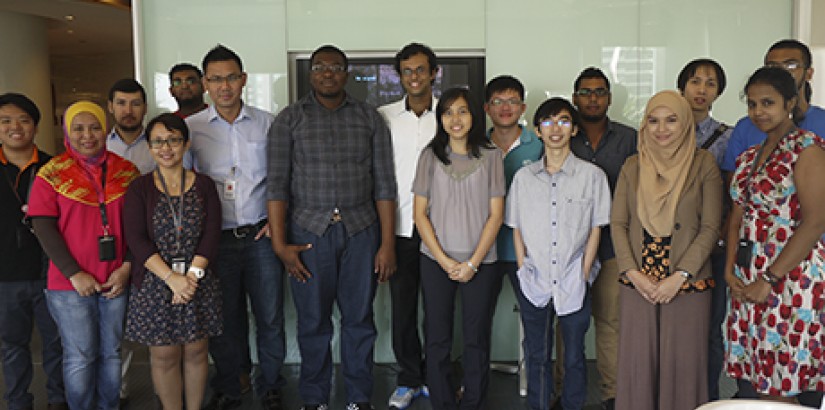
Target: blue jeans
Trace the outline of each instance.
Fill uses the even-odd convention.
[[[49,403],[58,403],[65,402],[65,398],[62,371],[62,352],[58,330],[48,310],[44,292],[45,280],[0,282],[0,336],[3,373],[6,389],[4,397],[8,404],[8,410],[15,410],[33,407],[33,396],[29,391],[33,375],[33,369],[30,347],[33,325],[37,326],[42,342],[43,369],[46,376],[47,399]]]
[[[312,244],[312,248],[301,253],[302,262],[312,275],[304,284],[291,278],[290,283],[297,314],[297,339],[302,358],[299,386],[299,393],[304,403],[311,404],[328,403],[331,389],[332,363],[330,344],[334,331],[332,321],[333,305],[336,301],[342,318],[340,341],[342,368],[348,402],[369,402],[372,395],[373,348],[377,333],[373,319],[373,303],[377,282],[374,272],[374,258],[380,242],[380,225],[376,222],[354,235],[349,236],[343,223],[332,224],[322,236],[318,236],[291,222],[289,232],[289,242],[293,244]]]
[[[210,339],[209,347],[216,369],[216,374],[210,383],[214,391],[232,398],[240,398],[240,387],[239,376],[244,366],[243,351],[248,344],[243,324],[246,319],[247,299],[248,294],[255,321],[259,371],[254,381],[256,393],[262,397],[267,391],[278,389],[285,385],[285,379],[280,375],[285,356],[285,344],[283,302],[283,268],[273,251],[269,238],[254,239],[255,233],[237,236],[230,230],[224,230],[221,237],[218,256],[214,268],[220,280],[223,308],[224,333]]]
[[[128,291],[113,299],[108,299],[98,294],[83,298],[75,291],[60,291],[48,290],[47,295],[48,305],[60,332],[63,349],[63,373],[67,401],[71,409],[93,409],[96,402],[96,409],[118,410],[121,379],[121,362],[120,351],[128,299]]]
[[[525,298],[520,286],[515,286],[524,332],[523,344],[527,375],[527,399],[530,410],[549,410],[554,396],[552,352],[555,341],[554,332],[554,319],[556,315],[552,300],[543,308],[536,307]],[[558,317],[564,348],[564,376],[561,403],[563,410],[582,409],[586,401],[587,379],[584,338],[589,326],[591,310],[590,291],[588,290],[584,298],[582,308],[574,313]]]

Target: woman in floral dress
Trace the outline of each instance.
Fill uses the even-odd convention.
[[[825,391],[825,330],[822,325],[825,320],[825,242],[820,238],[825,230],[825,214],[822,210],[825,194],[825,141],[812,133],[795,127],[797,88],[791,75],[782,69],[766,67],[756,70],[745,87],[749,117],[768,137],[763,143],[750,148],[739,156],[730,191],[734,202],[727,242],[738,246],[729,246],[725,271],[731,294],[731,305],[727,322],[727,372],[732,377],[750,381],[763,398],[792,402],[800,392],[811,390]]]

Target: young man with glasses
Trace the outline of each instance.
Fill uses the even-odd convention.
[[[267,133],[274,117],[269,113],[245,104],[241,97],[247,79],[240,57],[228,48],[218,45],[207,53],[203,60],[204,84],[213,102],[212,106],[186,119],[191,135],[191,150],[197,171],[204,173],[215,181],[221,201],[223,218],[218,258],[213,266],[221,281],[224,333],[209,340],[209,350],[216,367],[216,373],[211,383],[213,396],[205,408],[219,410],[237,408],[242,404],[240,378],[243,367],[242,349],[247,339],[242,322],[246,320],[247,295],[250,300],[255,321],[259,369],[254,385],[263,409],[281,409],[280,389],[286,384],[281,372],[285,354],[285,342],[283,308],[283,267],[270,246],[265,196],[267,177]]]
[[[626,159],[636,153],[636,130],[632,128],[609,119],[607,113],[611,100],[610,82],[605,74],[597,67],[588,67],[580,73],[574,84],[573,103],[578,110],[581,117],[581,124],[576,134],[571,138],[570,145],[571,151],[579,158],[593,163],[601,168],[607,176],[611,195],[614,193],[620,170]],[[598,255],[601,266],[597,277],[591,287],[592,297],[592,312],[596,333],[596,363],[599,374],[603,409],[613,410],[616,391],[616,375],[618,352],[619,322],[619,274],[611,239],[609,226],[604,226],[601,231]],[[557,360],[556,375],[562,374],[562,368]]]
[[[169,76],[170,84],[169,91],[176,101],[178,105],[178,110],[172,113],[183,119],[191,115],[206,109],[208,105],[204,103],[204,87],[202,81],[203,76],[201,70],[189,63],[181,63],[175,65],[170,69]]]
[[[395,56],[395,68],[400,77],[400,83],[406,93],[403,99],[383,106],[378,109],[391,131],[394,161],[397,184],[398,202],[395,232],[396,242],[397,271],[389,280],[392,308],[392,347],[399,369],[397,376],[397,387],[389,399],[389,409],[405,410],[415,398],[429,395],[425,382],[425,368],[422,349],[422,339],[419,334],[419,299],[421,283],[420,266],[420,252],[421,240],[413,224],[413,201],[412,186],[419,155],[436,133],[436,120],[434,110],[438,100],[433,95],[433,86],[439,69],[435,53],[424,44],[412,43],[402,48]]]

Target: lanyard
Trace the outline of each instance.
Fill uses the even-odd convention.
[[[180,252],[181,246],[182,221],[183,215],[183,198],[185,182],[185,169],[181,167],[180,198],[178,210],[176,213],[165,179],[162,174],[158,169],[155,170],[161,183],[165,195],[166,201],[170,209],[172,216],[175,229],[176,243],[177,251]]]
[[[110,228],[108,218],[105,201],[105,185],[107,170],[107,163],[104,161],[101,167],[102,168],[101,177],[101,182],[99,187],[90,171],[81,165],[81,167],[94,188],[98,196],[98,205],[100,212],[104,235],[108,237]]]

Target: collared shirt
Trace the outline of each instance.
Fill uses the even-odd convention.
[[[722,124],[722,123],[709,116],[696,125],[697,147],[702,147]],[[717,164],[721,169],[728,143],[733,131],[733,127],[728,127],[713,143],[707,150],[713,154],[716,159]]]
[[[28,163],[21,169],[7,160],[2,149],[0,149],[0,170],[3,174],[0,181],[0,282],[31,280],[45,279],[46,265],[41,246],[37,239],[22,222],[25,215],[22,209],[22,204],[18,199],[27,202],[29,193],[37,171],[41,166],[48,162],[51,157],[35,147]]]
[[[536,307],[545,307],[552,298],[557,314],[563,315],[575,312],[581,308],[586,289],[582,267],[585,248],[592,228],[608,225],[611,202],[611,195],[605,173],[598,167],[580,159],[571,154],[565,160],[560,170],[552,174],[548,173],[542,161],[527,165],[516,174],[507,199],[505,223],[513,228],[519,229],[525,246],[525,259],[517,274],[525,297]],[[594,262],[589,279],[594,281],[599,269],[598,263]]]
[[[387,126],[375,108],[347,94],[341,105],[331,110],[322,106],[312,92],[283,109],[276,118],[269,132],[269,160],[267,194],[268,200],[289,201],[289,215],[297,225],[319,236],[323,236],[337,208],[349,236],[357,234],[377,220],[375,201],[396,200],[397,190],[393,161],[392,141]]]
[[[230,229],[245,225],[255,224],[267,217],[265,192],[267,176],[267,133],[274,117],[270,113],[244,104],[237,118],[231,124],[222,118],[213,106],[187,118],[186,122],[190,130],[191,150],[195,170],[206,174],[214,180],[221,200],[223,221],[222,229]],[[228,198],[226,192],[227,182],[234,182],[234,199]]]
[[[107,150],[113,152],[135,164],[138,168],[141,174],[145,174],[150,172],[155,169],[156,164],[151,154],[147,141],[146,130],[143,131],[131,144],[127,144],[118,134],[114,127],[106,138]]]
[[[396,235],[408,238],[412,237],[414,228],[413,219],[413,200],[412,185],[415,175],[417,162],[421,152],[432,139],[436,132],[436,121],[435,114],[431,109],[424,112],[420,117],[407,107],[407,96],[402,99],[378,108],[378,112],[383,116],[391,132],[397,189],[398,204],[396,214]],[[437,99],[432,98],[431,108],[437,107]]]
[[[637,153],[637,130],[614,121],[608,121],[607,129],[595,150],[591,146],[589,140],[582,129],[571,138],[570,145],[571,151],[579,158],[593,163],[601,168],[606,174],[611,193],[614,193],[621,168],[627,158]],[[609,226],[604,226],[601,233],[598,256],[602,261],[616,257],[613,247],[610,234]]]
[[[750,147],[759,144],[766,139],[766,134],[753,124],[749,117],[745,116],[737,122],[729,141],[722,166],[722,171],[733,172],[736,168],[736,159],[739,155]],[[811,105],[807,111],[804,120],[798,126],[799,128],[810,131],[819,136],[825,137],[825,110],[817,106]]]
[[[506,153],[504,153],[503,163],[506,186],[509,190],[516,172],[524,166],[537,162],[542,157],[544,150],[544,146],[542,142],[532,129],[525,127],[521,127],[521,133],[518,139],[511,145]],[[498,260],[505,261],[516,261],[516,257],[514,247],[512,229],[503,223],[496,238]],[[491,138],[493,129],[491,127],[487,133],[487,137]]]

